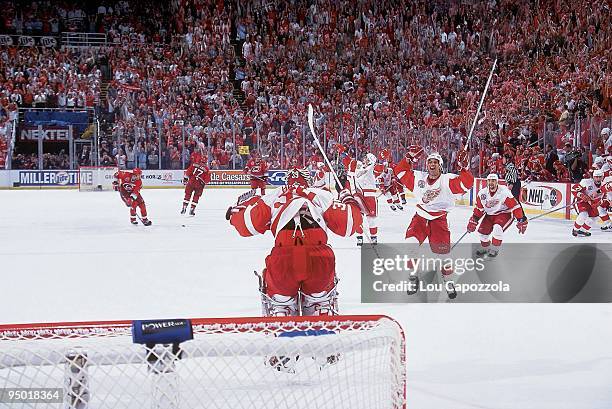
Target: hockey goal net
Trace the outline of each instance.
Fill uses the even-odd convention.
[[[4,391],[3,401],[8,403],[7,391],[23,388],[54,388],[53,403],[39,399],[36,403],[11,401],[10,408],[57,408],[70,409],[127,408],[189,409],[206,408],[275,408],[316,408],[349,409],[405,408],[405,384],[404,339],[401,327],[393,320],[384,316],[335,316],[331,317],[313,317],[192,319],[193,339],[174,345],[142,345],[133,343],[131,322],[96,322],[0,326],[0,391]],[[291,371],[280,371],[271,364],[274,358],[292,359]]]
[[[107,191],[113,189],[112,184],[114,178],[114,174],[118,171],[118,167],[89,166],[84,167],[79,167],[79,191]]]

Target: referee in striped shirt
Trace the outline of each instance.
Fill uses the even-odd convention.
[[[521,189],[521,182],[519,178],[518,170],[512,161],[512,157],[509,155],[504,155],[505,169],[506,173],[505,176],[505,180],[514,197],[519,200]]]

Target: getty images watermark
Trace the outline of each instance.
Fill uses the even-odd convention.
[[[434,292],[438,293],[444,291],[450,292],[454,289],[457,293],[476,292],[510,292],[510,284],[499,281],[495,283],[460,283],[452,279],[438,283],[412,280],[408,277],[431,272],[452,271],[457,277],[469,272],[482,272],[486,269],[485,258],[453,258],[441,256],[427,256],[423,254],[417,257],[397,254],[393,257],[372,259],[371,271],[373,275],[380,278],[372,282],[372,289],[376,292],[395,292],[414,293],[418,291],[423,292]],[[380,277],[386,274],[389,276],[394,274],[406,277],[395,282],[385,281]]]
[[[480,256],[480,243],[460,243],[448,254],[434,254],[427,243],[421,246],[412,243],[382,244],[375,246],[364,246],[361,251],[361,301],[365,303],[413,303],[446,302],[472,303],[509,302],[549,303],[568,302],[612,302],[612,242],[600,243],[505,243],[496,257]],[[455,298],[448,297],[451,285],[457,294]],[[452,271],[452,275],[444,276],[440,271]]]

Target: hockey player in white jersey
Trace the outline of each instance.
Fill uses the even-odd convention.
[[[591,236],[590,230],[594,222],[593,218],[599,216],[603,223],[602,230],[607,231],[611,229],[611,224],[607,209],[601,206],[601,203],[604,195],[602,190],[604,175],[604,171],[598,169],[593,172],[593,177],[583,179],[580,183],[572,187],[572,192],[575,197],[575,209],[578,214],[572,232],[572,236]]]
[[[478,226],[480,236],[481,248],[476,251],[477,255],[482,256],[487,255],[491,257],[497,256],[503,239],[503,234],[516,218],[517,222],[517,227],[520,234],[524,234],[528,223],[523,210],[508,188],[504,185],[499,185],[499,178],[497,174],[489,174],[487,177],[487,186],[480,190],[476,196],[476,202],[473,214],[469,220],[467,227],[468,232],[474,232]]]
[[[373,154],[369,152],[366,156],[364,165],[356,168],[355,175],[355,198],[359,203],[363,213],[366,217],[369,230],[370,237],[372,244],[377,244],[378,225],[377,222],[378,211],[377,192],[376,177],[374,173],[377,157]],[[363,245],[363,230],[358,228],[357,233],[357,242],[358,246]]]
[[[331,192],[331,172],[323,162],[318,162],[316,165],[315,173],[313,177],[313,182],[312,187],[326,190]]]
[[[457,163],[461,173],[457,176],[442,173],[443,165],[443,158],[437,153],[432,153],[427,156],[426,163],[426,171],[418,174],[412,170],[413,164],[423,152],[423,148],[412,145],[408,150],[404,157],[394,168],[394,172],[403,185],[409,190],[413,192],[417,200],[416,211],[406,232],[406,240],[418,242],[421,246],[427,239],[433,253],[446,254],[450,253],[450,232],[447,219],[447,213],[455,206],[455,196],[466,193],[473,186],[474,178],[468,167],[469,161],[467,150],[460,150],[457,155]],[[443,268],[441,272],[444,281],[451,281],[453,270]],[[418,282],[418,278],[414,275],[409,278],[414,283]],[[456,297],[456,292],[449,292],[450,299]]]

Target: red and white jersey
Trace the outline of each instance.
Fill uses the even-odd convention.
[[[417,175],[412,169],[410,164],[409,165],[404,158],[394,169],[396,175],[403,185],[413,192],[417,199],[416,213],[427,220],[432,220],[445,215],[455,204],[455,195],[465,194],[472,186],[474,181],[474,177],[469,170],[462,170],[458,176],[447,174],[441,174],[436,180],[430,180],[428,176],[427,172],[421,172]]]
[[[231,223],[237,230],[241,236],[252,236],[264,233],[269,230],[276,237],[277,233],[292,221],[300,220],[305,215],[325,231],[329,230],[340,236],[350,237],[362,223],[362,216],[358,207],[340,202],[335,200],[331,192],[317,188],[291,189],[285,187],[274,190],[271,194],[260,197],[256,196],[248,200],[245,204],[246,208],[232,216]]]
[[[204,185],[210,182],[210,172],[208,166],[198,163],[192,163],[189,167],[185,172],[185,176],[189,179],[188,183],[196,183]]]
[[[376,177],[374,173],[375,163],[365,166],[361,167],[356,170],[356,176],[357,186],[364,191],[376,191],[377,188]]]
[[[589,203],[599,201],[603,195],[601,187],[604,184],[597,186],[592,178],[582,179],[580,183],[573,186],[572,188],[572,192],[580,204],[581,203]]]
[[[381,164],[377,164],[374,169],[374,173],[376,177],[378,186],[382,190],[388,190],[391,185],[394,176],[392,168]]]
[[[512,212],[516,218],[523,217],[523,212],[519,204],[510,191],[505,185],[498,185],[498,188],[493,194],[488,187],[481,189],[477,194],[474,212],[474,216],[478,218],[485,214],[488,215],[494,215]]]
[[[604,178],[601,189],[602,191],[602,199],[607,199],[608,201],[612,201],[612,175],[609,175]]]
[[[265,177],[268,170],[269,166],[267,162],[263,160],[258,160],[250,159],[247,163],[244,169],[244,172],[250,175],[252,179],[261,179]]]
[[[142,181],[140,177],[136,175],[130,170],[120,170],[114,174],[114,178],[118,181],[120,193],[133,193],[138,194],[142,187]]]
[[[317,170],[314,175],[312,184],[313,188],[325,189],[326,190],[331,190],[331,172],[329,172],[327,167]]]
[[[342,163],[346,170],[347,181],[349,185],[348,187],[352,193],[356,191],[356,173],[359,166],[358,161],[348,156],[346,156],[342,159]]]

